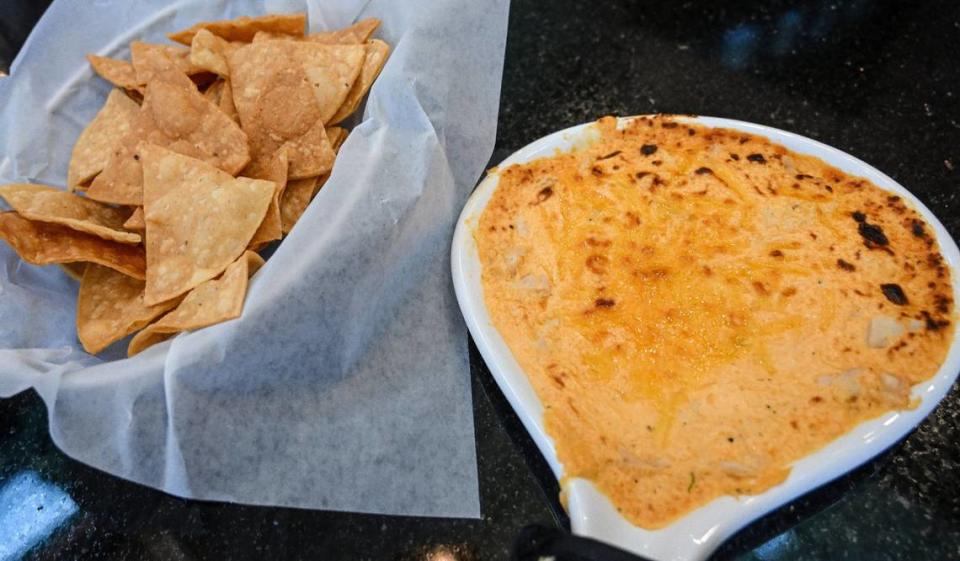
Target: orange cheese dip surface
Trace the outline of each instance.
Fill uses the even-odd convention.
[[[757,494],[785,480],[794,461],[818,449],[866,419],[911,406],[910,386],[934,376],[946,356],[955,326],[950,271],[940,253],[932,228],[901,198],[806,155],[796,154],[762,137],[683,123],[666,116],[638,118],[618,128],[616,119],[606,117],[593,125],[595,139],[576,150],[499,170],[499,183],[475,229],[486,306],[493,322],[529,378],[545,408],[544,422],[567,476],[591,480],[629,521],[645,528],[659,528],[719,496]]]

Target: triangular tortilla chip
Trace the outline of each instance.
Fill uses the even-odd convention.
[[[305,211],[310,202],[329,177],[331,173],[327,172],[320,176],[309,177],[289,181],[281,196],[280,203],[281,227],[283,234],[288,234]],[[345,128],[338,127],[331,127],[326,129],[326,133],[331,146],[336,154],[348,134]]]
[[[332,165],[334,155],[324,132],[319,105],[316,100],[316,92],[303,69],[284,65],[278,65],[278,71],[270,75],[270,81],[261,84],[262,88],[252,105],[237,106],[243,128],[247,132],[254,161],[269,159],[276,152],[282,148],[286,150],[289,161],[289,177],[298,178],[321,174],[329,170]],[[240,75],[235,74],[231,77],[235,101],[246,96],[236,94],[242,90],[248,93],[253,85],[241,86],[245,76],[258,84],[261,80],[255,76],[246,76],[243,69]],[[279,42],[273,41],[264,44],[275,44]]]
[[[269,242],[282,237],[281,218],[279,205],[281,197],[287,182],[288,162],[285,151],[281,150],[268,160],[268,165],[264,166],[252,164],[245,168],[241,175],[255,179],[261,179],[273,182],[275,186],[275,191],[263,221],[248,244],[248,248],[257,251]]]
[[[28,220],[20,216],[15,212],[2,212],[0,216],[0,239],[4,239],[18,254],[24,261],[37,265],[45,265],[58,263],[89,262],[100,264],[135,278],[144,279],[146,266],[143,249],[140,245],[124,244],[110,241],[56,224]]]
[[[248,279],[264,262],[260,256],[248,250],[236,261],[230,264],[219,278],[202,283],[188,293],[177,307],[154,323],[148,326],[131,340],[128,349],[128,356],[132,356],[182,331],[195,330],[239,317],[242,312],[247,291]]]
[[[361,44],[367,41],[380,24],[380,20],[375,18],[368,18],[357,22],[350,26],[342,29],[308,34],[304,39],[308,41],[324,44]]]
[[[204,22],[200,22],[187,29],[167,35],[170,40],[189,46],[195,34],[201,29],[206,29],[218,36],[229,41],[250,42],[258,31],[264,31],[300,37],[304,36],[306,24],[306,13],[293,13],[291,14],[272,14],[256,17],[243,16],[235,19]]]
[[[136,74],[137,83],[147,84],[153,80],[160,74],[172,70],[178,71],[188,76],[202,72],[203,70],[194,66],[190,60],[190,50],[177,46],[155,44],[135,41],[130,45],[132,65]]]
[[[246,45],[233,51],[228,57],[234,96],[234,102],[245,130],[259,112],[266,112],[262,119],[271,134],[279,135],[281,141],[292,138],[291,133],[304,123],[312,124],[317,118],[325,122],[339,109],[360,72],[365,52],[363,45],[329,45],[279,40],[272,40]]]
[[[141,233],[145,232],[146,227],[143,208],[139,205],[123,224],[123,228],[127,230],[136,231]]]
[[[120,88],[143,93],[143,88],[142,84],[138,82],[135,71],[131,63],[127,61],[108,58],[96,55],[88,54],[86,57],[95,73],[112,84]]]
[[[282,195],[280,205],[282,232],[285,234],[290,232],[295,224],[305,211],[316,191],[317,185],[328,178],[329,174],[319,177],[314,177],[289,181]]]
[[[143,300],[144,282],[116,272],[111,269],[92,264],[87,266],[82,278],[77,303],[76,325],[78,337],[85,350],[92,354],[97,354],[111,344],[140,329],[154,319],[177,305],[177,299],[151,306],[146,305]]]
[[[186,77],[176,71],[167,71],[148,84],[144,102],[130,132],[120,143],[102,172],[94,180],[87,192],[89,198],[110,203],[137,206],[143,204],[142,171],[137,147],[141,141],[167,147],[176,152],[200,159],[233,175],[240,171],[250,160],[247,137],[234,121],[206,100]]]
[[[72,191],[93,179],[105,166],[114,148],[126,134],[130,132],[133,123],[141,107],[120,90],[114,88],[109,95],[104,106],[81,134],[74,145],[68,169],[67,188]]]
[[[83,197],[51,187],[32,184],[10,184],[0,186],[0,196],[17,212],[26,219],[63,225],[75,230],[122,243],[139,243],[141,237],[137,234],[123,231],[125,212],[117,208],[109,207]]]
[[[366,55],[359,76],[351,88],[344,102],[327,124],[337,124],[351,115],[358,107],[382,69],[391,49],[385,42],[375,39],[365,43]]]
[[[197,32],[192,41],[189,57],[190,62],[193,66],[216,74],[222,77],[229,76],[229,70],[226,58],[227,54],[237,47],[232,43],[216,36],[206,29],[202,29]]]
[[[177,296],[218,275],[243,252],[263,219],[275,190],[273,182],[234,177],[206,163],[147,143],[141,147],[144,183],[144,208],[146,227],[147,276],[145,300],[148,304],[160,302]]]

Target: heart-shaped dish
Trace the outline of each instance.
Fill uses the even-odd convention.
[[[660,530],[647,530],[631,525],[589,481],[574,478],[567,483],[568,505],[573,533],[599,539],[658,561],[695,561],[707,558],[721,543],[750,522],[861,465],[902,439],[939,404],[960,373],[960,330],[956,330],[947,358],[934,377],[912,388],[912,395],[920,401],[915,409],[893,411],[860,424],[826,446],[794,463],[789,477],[780,484],[754,496],[720,497]],[[593,122],[559,131],[533,142],[507,158],[481,182],[461,212],[452,244],[452,271],[457,298],[470,331],[490,371],[559,480],[564,470],[556,455],[553,442],[544,430],[542,405],[531,384],[492,322],[484,303],[480,261],[472,232],[498,184],[498,169],[570,150],[591,139]],[[717,128],[731,129],[762,136],[795,152],[812,155],[852,175],[863,177],[880,187],[907,200],[933,228],[943,256],[951,269],[954,301],[960,293],[960,281],[956,273],[960,258],[958,247],[938,219],[909,191],[886,175],[857,158],[819,142],[789,132],[741,121],[708,117],[677,116],[676,120]],[[632,118],[622,118],[621,125]]]

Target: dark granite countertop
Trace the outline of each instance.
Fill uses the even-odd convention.
[[[949,2],[808,1],[804,2],[597,2],[513,0],[495,162],[529,142],[552,131],[608,114],[691,113],[742,119],[794,131],[842,149],[876,166],[910,189],[936,213],[955,237],[960,237],[960,47],[960,4]],[[473,348],[472,369],[482,512],[481,520],[422,519],[242,506],[181,500],[101,473],[63,456],[49,440],[44,404],[30,391],[0,402],[0,559],[255,559],[396,560],[429,558],[442,546],[459,559],[505,560],[513,535],[530,522],[564,526],[568,521],[556,501],[557,485]],[[910,437],[867,465],[748,527],[720,549],[713,559],[772,560],[960,560],[960,391],[956,390]],[[43,1],[5,0],[0,10],[0,64],[5,68],[45,5]]]

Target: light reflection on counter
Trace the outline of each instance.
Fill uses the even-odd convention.
[[[42,480],[35,471],[20,471],[0,485],[0,561],[11,561],[22,558],[29,550],[51,534],[78,511],[78,506],[68,494],[53,484]]]

